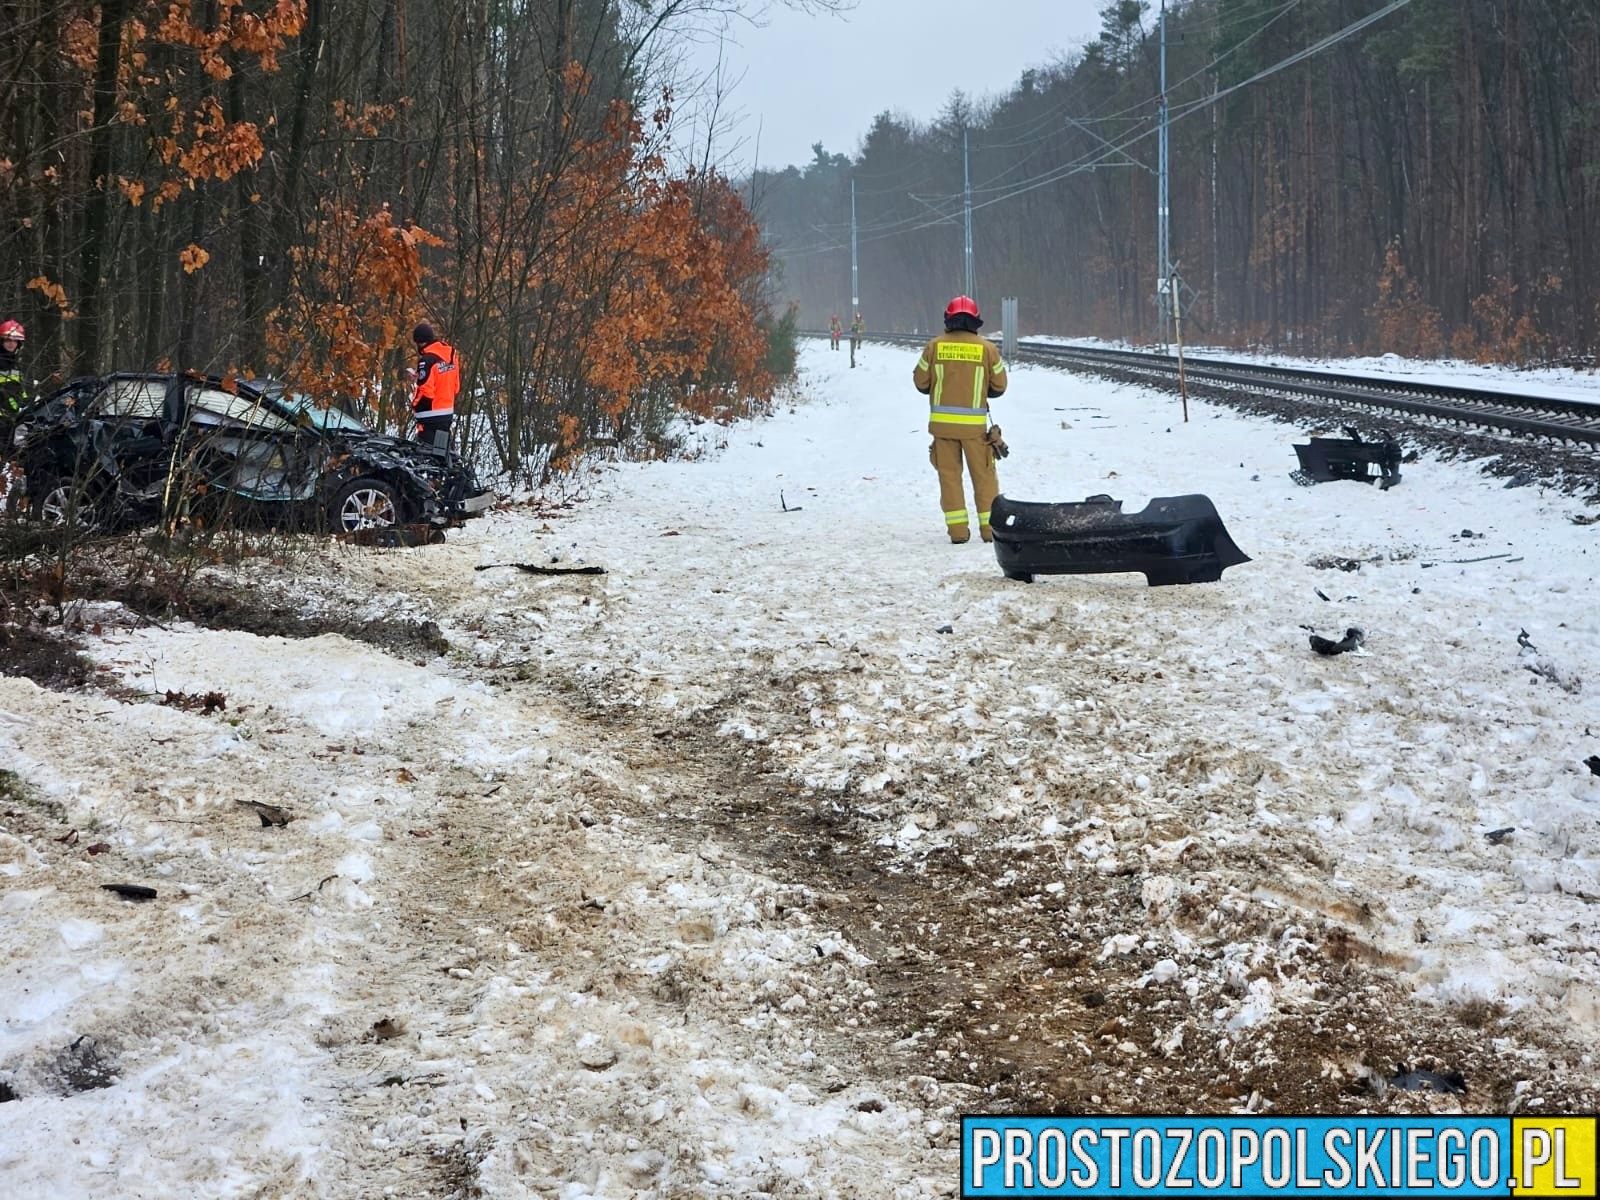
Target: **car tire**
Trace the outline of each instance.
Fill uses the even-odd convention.
[[[397,489],[387,481],[374,477],[362,477],[348,483],[339,490],[330,506],[330,525],[335,533],[352,533],[364,530],[387,528],[404,523],[404,503]]]
[[[100,522],[94,501],[82,487],[74,485],[71,481],[47,477],[40,481],[36,491],[30,484],[28,499],[28,512],[30,519],[42,524],[61,527],[70,525],[85,530],[97,528]]]

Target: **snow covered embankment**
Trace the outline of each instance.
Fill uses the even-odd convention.
[[[1337,968],[1322,940],[1396,975],[1418,999],[1580,1045],[1599,1029],[1600,785],[1581,764],[1595,746],[1600,618],[1589,602],[1600,548],[1570,500],[1529,488],[1508,491],[1466,465],[1425,460],[1391,493],[1353,484],[1293,487],[1292,429],[1203,405],[1187,427],[1168,397],[1020,366],[997,412],[1017,453],[1001,467],[1006,492],[1024,499],[1071,499],[1109,490],[1135,511],[1149,495],[1207,492],[1254,561],[1215,586],[1150,591],[1136,578],[1051,579],[1027,588],[1000,579],[986,547],[945,545],[906,352],[872,345],[856,372],[822,346],[806,351],[806,406],[730,436],[716,461],[619,467],[604,476],[597,501],[565,519],[485,528],[481,561],[585,557],[612,570],[593,592],[488,573],[466,598],[418,575],[401,580],[479,631],[484,662],[529,663],[582,680],[593,697],[642,705],[654,721],[705,723],[760,748],[859,818],[913,870],[933,852],[1048,854],[1064,877],[1155,878],[1163,845],[1202,859],[1152,886],[1178,889],[1135,933],[1144,958],[1204,934],[1198,990],[1182,1003],[1199,1027],[1241,1031],[1304,1010],[1291,983],[1236,981],[1218,953],[1232,944],[1258,979],[1297,947],[1273,943],[1297,916],[1325,923],[1315,955]],[[1310,654],[1306,626],[1338,635],[1350,624],[1366,627],[1366,651],[1334,660]],[[1516,635],[1525,627],[1542,657],[1582,683],[1575,693],[1534,674]],[[1035,946],[1012,948],[1024,969],[1048,959]],[[1571,1061],[1574,1081],[1595,1080],[1582,1056]]]
[[[709,847],[685,853],[639,836],[625,797],[595,793],[596,770],[616,776],[585,731],[429,664],[412,665],[336,636],[301,642],[184,628],[138,630],[104,610],[92,652],[130,689],[124,698],[49,694],[24,681],[0,678],[0,757],[26,784],[7,798],[1,849],[0,1079],[17,1099],[0,1106],[0,1175],[35,1196],[449,1195],[469,1184],[492,1196],[743,1195],[786,1179],[827,1191],[831,1179],[871,1174],[889,1195],[927,1195],[935,1159],[919,1108],[884,1103],[868,1080],[824,1071],[792,1017],[810,999],[860,996],[849,947],[813,927],[809,896],[750,875]],[[226,709],[205,713],[147,702],[165,692],[226,694]],[[111,881],[154,887],[155,900],[134,904],[100,888]],[[287,827],[271,826],[240,801],[271,804],[294,815]]]

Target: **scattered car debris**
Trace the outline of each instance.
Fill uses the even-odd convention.
[[[227,700],[225,694],[217,691],[211,691],[201,695],[167,690],[157,703],[163,706],[179,708],[188,711],[200,710],[204,716],[227,708]]]
[[[1537,647],[1532,644],[1531,640],[1531,636],[1525,628],[1520,630],[1516,641],[1523,652],[1534,654],[1538,653]]]
[[[0,1103],[5,1103],[17,1100],[19,1098],[17,1093],[8,1082],[0,1081]]]
[[[1584,760],[1584,765],[1587,766],[1591,773],[1596,776],[1600,776],[1600,755],[1592,755]]]
[[[1321,570],[1337,570],[1349,573],[1360,571],[1362,567],[1361,561],[1354,558],[1334,555],[1320,555],[1309,560],[1308,564],[1312,569]]]
[[[147,886],[115,883],[101,884],[102,889],[113,893],[131,902],[142,902],[157,898],[156,890]]]
[[[600,566],[586,566],[570,567],[554,565],[545,565],[526,563],[496,563],[477,565],[474,571],[483,571],[492,569],[513,568],[528,574],[547,576],[585,575],[589,576],[606,575],[606,569]]]
[[[313,895],[320,892],[328,883],[340,878],[339,874],[335,873],[325,877],[313,888],[301,894],[291,898],[289,902],[295,902],[309,898]]]
[[[337,535],[338,540],[350,544],[378,548],[412,548],[429,545],[442,544],[446,541],[444,531],[433,524],[412,523],[406,525],[361,529]]]
[[[1525,669],[1535,676],[1554,684],[1569,694],[1576,695],[1581,692],[1582,681],[1579,675],[1541,656],[1532,662],[1523,663]]]
[[[1458,1095],[1465,1094],[1468,1090],[1464,1076],[1458,1072],[1439,1072],[1424,1070],[1413,1070],[1403,1063],[1397,1065],[1397,1072],[1386,1080],[1389,1085],[1401,1090],[1434,1092],[1444,1094]]]
[[[96,856],[103,853],[109,852],[111,848],[110,844],[106,842],[99,842],[86,847],[85,852],[91,856]]]
[[[285,827],[295,817],[288,809],[256,801],[238,800],[237,803],[254,811],[258,817],[262,827]]]
[[[1353,651],[1364,645],[1365,635],[1360,627],[1349,627],[1343,638],[1337,641],[1315,634],[1311,635],[1309,639],[1310,646],[1317,654],[1325,656],[1335,656]]]
[[[54,1063],[54,1071],[69,1094],[113,1087],[118,1080],[118,1068],[114,1060],[102,1051],[96,1038],[84,1034],[59,1052]]]
[[[791,512],[803,511],[803,506],[788,506],[783,492],[780,490],[780,504],[782,511],[786,513]]]
[[[1486,832],[1484,836],[1491,845],[1503,845],[1515,831],[1515,827],[1506,827]]]
[[[403,1035],[404,1031],[403,1026],[392,1018],[386,1017],[375,1022],[371,1028],[370,1035],[374,1041],[382,1042],[395,1039]]]
[[[1536,472],[1529,470],[1525,470],[1511,477],[1504,486],[1504,490],[1509,490],[1529,486],[1537,480],[1538,476]]]
[[[1570,518],[1572,524],[1580,526],[1588,526],[1600,524],[1600,514],[1587,515],[1579,514]]]
[[[1202,494],[1154,498],[1138,513],[1124,514],[1121,501],[1101,494],[1073,503],[1030,503],[997,496],[991,506],[995,553],[1005,577],[1031,583],[1035,575],[1138,572],[1144,574],[1150,587],[1219,581],[1225,569],[1251,561],[1231,539],[1212,501]]]
[[[1425,562],[1420,565],[1425,569],[1430,569],[1439,565],[1465,565],[1511,558],[1511,553],[1504,553],[1471,558],[1451,560],[1441,560],[1433,562]]]
[[[939,626],[935,629],[935,633],[940,634],[952,634],[954,631],[953,626],[949,624]]]
[[[1387,490],[1401,482],[1400,466],[1403,458],[1403,448],[1391,434],[1384,433],[1380,441],[1365,441],[1355,427],[1345,426],[1346,438],[1312,437],[1308,443],[1294,445],[1301,469],[1291,473],[1291,478],[1302,486],[1345,480],[1378,483],[1381,490]]]

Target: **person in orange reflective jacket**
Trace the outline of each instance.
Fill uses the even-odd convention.
[[[836,313],[832,315],[830,325],[830,331],[831,346],[832,350],[838,351],[843,330],[839,315]]]
[[[997,348],[976,331],[983,325],[976,303],[964,294],[952,300],[945,313],[945,333],[928,341],[914,369],[913,383],[930,401],[930,460],[939,477],[941,506],[950,541],[959,545],[971,539],[962,472],[963,459],[972,481],[980,535],[985,542],[993,541],[989,508],[999,491],[994,449],[986,437],[990,412],[988,401],[1004,393],[1007,381],[1005,365]]]
[[[455,348],[438,339],[431,324],[422,321],[416,327],[412,336],[418,352],[418,363],[415,371],[416,391],[413,403],[413,412],[416,423],[416,440],[430,446],[440,454],[447,453],[455,403],[460,387],[460,365]]]

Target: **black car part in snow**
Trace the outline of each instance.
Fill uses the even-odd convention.
[[[1365,639],[1364,631],[1358,627],[1348,627],[1343,638],[1336,641],[1313,633],[1309,637],[1309,647],[1319,655],[1331,657],[1354,651],[1364,645]]]
[[[1304,486],[1343,480],[1377,483],[1382,491],[1401,483],[1402,446],[1392,435],[1386,434],[1378,441],[1364,441],[1356,428],[1347,425],[1345,438],[1312,437],[1308,443],[1294,445],[1301,468],[1290,476]]]
[[[1251,561],[1231,539],[1212,501],[1204,495],[1153,498],[1141,513],[1123,514],[1121,501],[1101,494],[1079,503],[1031,503],[997,497],[990,509],[996,556],[1006,577],[1030,583],[1035,575],[1143,572],[1150,587],[1218,581],[1226,568]]]
[[[493,500],[464,461],[412,442],[372,432],[354,418],[268,381],[229,381],[193,374],[122,373],[74,381],[25,413],[14,442],[23,469],[30,513],[47,522],[130,528],[155,522],[165,513],[192,512],[207,520],[252,519],[283,526],[351,532],[415,522],[440,524],[481,512]]]

